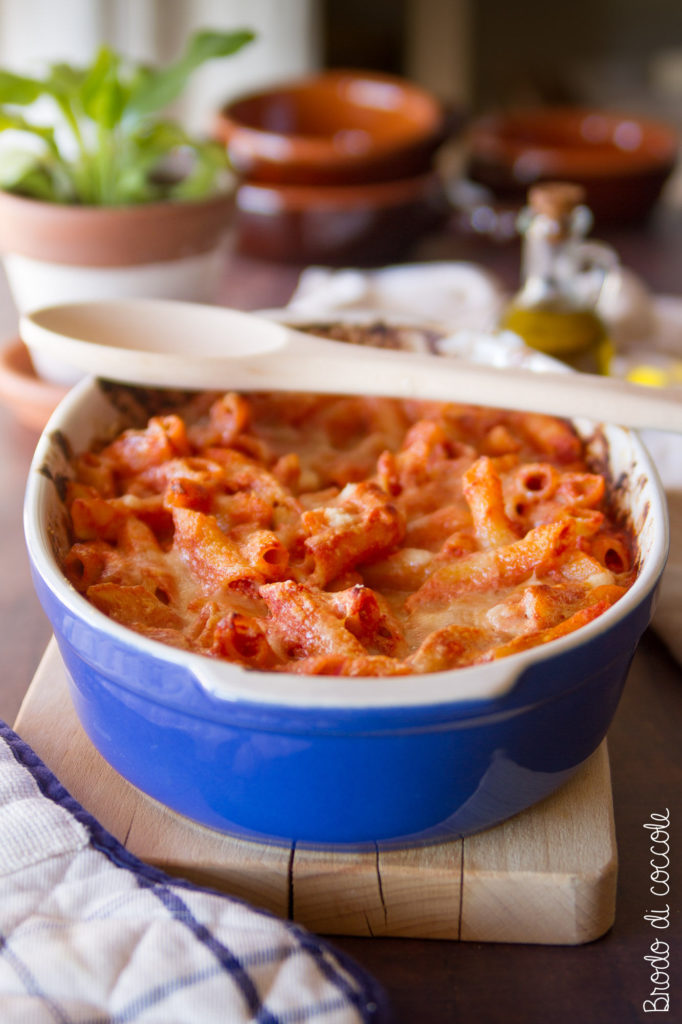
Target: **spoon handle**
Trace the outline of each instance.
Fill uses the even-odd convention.
[[[515,368],[502,368],[431,355],[358,346],[305,334],[265,318],[228,309],[164,300],[128,300],[116,302],[93,302],[49,307],[21,317],[20,334],[31,351],[57,357],[80,372],[138,385],[204,390],[291,391],[387,396],[455,402],[611,422],[624,426],[682,432],[682,389],[655,389],[613,378],[566,372],[538,372]]]
[[[682,432],[682,390],[675,388],[651,388],[620,379],[578,373],[533,371],[512,367],[503,368],[468,362],[453,358],[364,348],[356,351],[351,359],[336,343],[318,342],[318,350],[305,344],[305,358],[293,357],[299,345],[292,338],[285,351],[274,353],[270,358],[279,364],[279,389],[286,389],[293,375],[299,390],[392,396],[473,404],[570,417],[583,417],[630,427]]]

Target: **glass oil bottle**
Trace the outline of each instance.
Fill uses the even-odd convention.
[[[606,274],[617,265],[616,253],[603,243],[584,240],[592,224],[592,215],[584,203],[584,191],[580,186],[569,183],[540,183],[529,190],[527,207],[520,214],[519,227],[522,234],[521,287],[504,314],[501,326],[519,335],[528,346],[560,360],[581,371],[608,374],[613,351],[605,326],[596,311],[596,305]]]

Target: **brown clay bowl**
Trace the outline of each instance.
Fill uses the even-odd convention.
[[[469,174],[472,179],[488,187],[498,198],[522,202],[530,185],[540,181],[565,180],[582,184],[586,191],[586,201],[598,222],[631,222],[643,219],[649,214],[676,162],[679,140],[674,128],[657,121],[594,109],[544,107],[483,117],[471,122],[468,132]]]
[[[213,134],[226,145],[236,171],[251,181],[287,184],[345,184],[403,178],[429,169],[434,152],[453,126],[452,115],[447,115],[439,101],[426,90],[402,78],[376,72],[356,70],[331,70],[301,78],[232,101],[217,113]]]
[[[424,233],[436,227],[447,216],[448,208],[441,180],[432,172],[406,179],[357,185],[333,186],[281,185],[246,182],[238,188],[236,198],[236,247],[242,254],[276,262],[372,266],[400,257]]]

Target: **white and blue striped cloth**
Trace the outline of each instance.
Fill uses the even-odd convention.
[[[384,993],[374,980],[332,946],[298,926],[251,907],[239,900],[174,879],[136,859],[74,800],[32,750],[6,725],[0,722],[0,1021],[4,1024],[243,1024],[357,1024],[386,1024],[391,1018]]]

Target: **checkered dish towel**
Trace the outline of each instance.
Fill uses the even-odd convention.
[[[193,886],[138,861],[81,808],[28,746],[6,725],[0,722],[0,1021],[5,1024],[253,1024],[358,1024],[387,1024],[390,1018],[384,993],[359,967],[329,945],[298,926],[252,908],[237,899]]]

